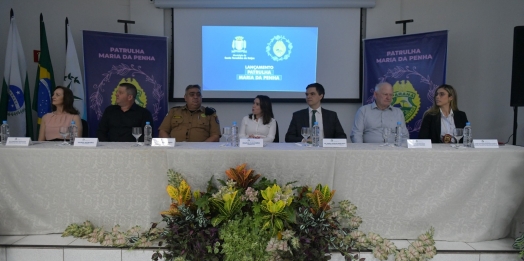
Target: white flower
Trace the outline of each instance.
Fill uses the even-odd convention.
[[[277,250],[277,248],[278,242],[277,244],[278,239],[274,238],[271,238],[267,245],[266,250],[268,252],[272,252]]]
[[[388,249],[388,253],[391,253],[396,251],[397,249],[393,242],[389,241],[388,239],[384,239],[383,244],[384,247]]]
[[[295,249],[301,248],[300,247],[300,242],[298,238],[294,237],[291,240],[291,246]]]
[[[382,260],[386,260],[388,256],[381,248],[376,248],[373,250],[373,254],[375,258]]]
[[[408,247],[407,255],[409,259],[417,259],[420,255],[418,251],[413,247],[411,246]]]
[[[377,245],[383,241],[383,239],[377,234],[371,232],[369,233],[368,234],[368,238],[370,243],[374,245]]]
[[[284,251],[288,251],[289,250],[288,248],[287,241],[280,240],[279,243],[278,247],[277,245],[278,250]]]
[[[353,216],[349,221],[349,226],[352,228],[358,228],[362,222],[362,219],[361,218],[357,216]]]
[[[106,235],[104,239],[101,244],[101,245],[106,246],[111,246],[113,243],[112,239],[110,235]]]
[[[295,232],[291,230],[286,230],[281,233],[282,237],[283,240],[287,240],[291,239],[294,236]]]
[[[118,224],[116,225],[112,228],[112,232],[114,233],[118,233],[119,231],[120,226]]]
[[[433,258],[436,254],[436,248],[433,246],[426,246],[425,249],[425,256],[428,258]]]
[[[236,182],[234,180],[228,179],[226,182],[227,187],[229,188],[233,188],[236,184]]]
[[[395,257],[395,261],[408,261],[407,252],[406,254],[406,249],[404,249],[400,250],[400,251],[396,253]]]

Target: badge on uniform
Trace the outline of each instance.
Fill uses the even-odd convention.
[[[201,117],[205,118],[206,116],[204,112],[203,114],[202,112]]]
[[[174,115],[173,118],[180,119],[178,118],[182,118],[182,116],[180,116]]]
[[[443,143],[451,143],[453,139],[453,136],[449,134],[447,134],[443,136],[442,135],[442,139]]]

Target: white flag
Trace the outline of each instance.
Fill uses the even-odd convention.
[[[27,132],[26,129],[26,110],[30,112],[30,100],[26,100],[24,93],[24,89],[29,90],[28,89],[28,84],[26,89],[27,79],[27,74],[26,63],[21,42],[18,31],[16,26],[14,17],[11,17],[10,27],[7,39],[8,39],[6,51],[4,78],[4,82],[8,97],[7,102],[7,121],[10,127],[10,135],[14,137],[25,137]],[[30,137],[33,133],[29,133]],[[4,103],[2,106],[6,106]]]
[[[80,117],[86,121],[86,111],[84,82],[83,81],[77,54],[75,46],[71,32],[69,24],[67,26],[67,35],[66,64],[64,77],[64,81],[63,85],[68,88],[73,92],[74,97],[74,106],[79,112]]]

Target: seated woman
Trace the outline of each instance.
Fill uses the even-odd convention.
[[[74,97],[71,90],[62,86],[57,86],[52,97],[52,112],[44,115],[41,122],[40,127],[38,141],[64,140],[63,139],[59,132],[59,129],[62,125],[67,127],[71,125],[71,121],[74,120],[75,124],[78,128],[78,137],[81,137],[82,133],[82,124],[78,110],[73,107]]]
[[[457,94],[452,86],[445,84],[440,86],[439,86],[435,92],[433,106],[425,112],[423,118],[418,139],[431,139],[432,143],[449,143],[453,142],[453,128],[464,128],[468,121],[465,112],[459,111],[458,106]]]
[[[276,122],[273,114],[271,102],[269,97],[264,95],[258,95],[255,99],[253,103],[252,109],[252,113],[244,117],[240,126],[239,137],[242,138],[258,138],[263,139],[264,143],[268,143],[272,142],[275,138],[276,128]]]

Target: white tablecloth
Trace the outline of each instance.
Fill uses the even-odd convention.
[[[522,209],[516,214],[524,198],[524,147],[504,146],[498,149],[454,149],[444,145],[434,145],[433,149],[384,148],[374,144],[349,144],[349,148],[306,148],[291,144],[270,144],[263,148],[239,148],[221,147],[221,143],[177,143],[176,148],[131,147],[133,143],[100,143],[98,148],[60,147],[48,142],[21,148],[0,146],[0,235],[37,234],[62,232],[68,224],[88,220],[107,229],[117,224],[126,229],[134,225],[148,227],[150,223],[160,220],[159,212],[169,207],[169,198],[164,190],[167,183],[166,171],[169,167],[183,174],[193,188],[204,189],[210,177],[225,179],[224,170],[246,162],[250,168],[270,179],[276,179],[282,184],[292,181],[313,186],[320,182],[336,189],[335,200],[349,199],[359,207],[358,214],[364,218],[363,231],[373,231],[391,239],[413,239],[433,225],[436,230],[435,239],[442,240],[472,242],[501,238],[508,235],[512,221],[524,221]]]

